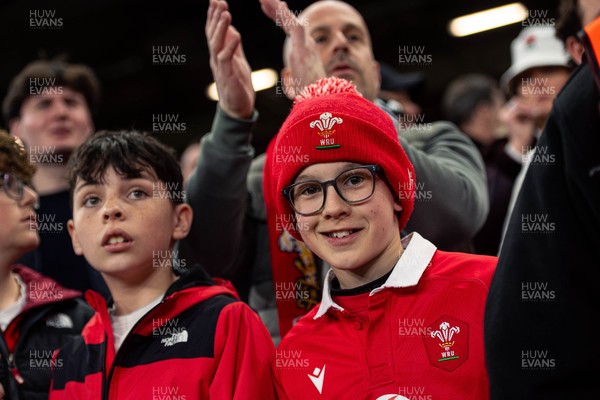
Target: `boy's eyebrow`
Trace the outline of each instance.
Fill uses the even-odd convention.
[[[82,189],[87,186],[94,186],[99,185],[99,182],[95,181],[82,181],[82,183],[77,184],[75,188],[73,193],[75,194],[76,193]]]
[[[125,177],[122,179],[126,180],[130,180],[141,179],[153,182],[159,179],[149,173],[145,170],[142,170],[139,177]],[[102,183],[100,182],[95,180],[93,181],[82,181],[82,183],[76,185],[75,190],[74,188],[74,193],[76,193],[83,188],[87,186],[92,186],[99,185]]]
[[[147,170],[143,169],[140,173],[140,176],[135,178],[125,178],[126,180],[141,179],[152,181],[156,181],[159,180],[158,177],[154,176],[154,175],[149,173]]]
[[[344,164],[339,167],[336,171],[336,174],[339,174],[345,170],[348,169],[362,165],[362,164],[351,162],[345,162]],[[314,175],[301,173],[294,181],[294,183],[306,181],[311,180],[319,180]]]

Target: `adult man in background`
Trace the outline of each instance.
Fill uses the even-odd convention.
[[[3,102],[3,116],[12,134],[24,142],[28,150],[31,162],[38,168],[31,182],[40,196],[40,207],[37,213],[37,227],[41,240],[38,248],[22,257],[18,262],[51,277],[66,287],[84,291],[91,288],[107,295],[107,290],[101,276],[92,269],[83,257],[75,254],[65,225],[71,216],[69,191],[66,176],[66,165],[72,151],[84,142],[94,131],[93,114],[99,104],[100,84],[94,72],[87,66],[56,61],[39,60],[29,64],[13,78]]]

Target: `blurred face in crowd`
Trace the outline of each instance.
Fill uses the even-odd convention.
[[[414,118],[422,112],[421,107],[416,103],[412,99],[408,91],[404,90],[398,90],[394,91],[388,90],[382,90],[379,92],[379,96],[383,99],[388,100],[388,106],[390,106],[390,100],[398,102],[403,114]]]
[[[189,177],[192,173],[197,165],[200,154],[200,143],[191,143],[186,149],[183,153],[180,160],[180,164],[184,181],[185,182]]]
[[[330,0],[315,2],[302,13],[301,18],[307,21],[306,32],[316,42],[327,76],[337,76],[353,82],[364,97],[370,100],[374,100],[378,94],[380,83],[380,72],[378,63],[374,60],[370,36],[364,20],[360,14],[351,6],[343,2]]]
[[[532,112],[538,127],[542,127],[548,117],[551,110],[553,101],[567,81],[570,75],[569,70],[563,67],[537,67],[528,70],[518,78],[516,97],[518,96]]]
[[[49,88],[46,93],[33,95],[27,98],[22,104],[19,117],[11,121],[10,125],[11,133],[23,140],[31,149],[35,147],[37,152],[42,148],[54,148],[57,153],[64,153],[68,154],[85,141],[92,133],[94,129],[90,111],[83,95],[66,87]]]

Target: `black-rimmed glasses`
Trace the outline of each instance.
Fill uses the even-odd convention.
[[[305,216],[315,214],[321,212],[325,205],[327,188],[329,185],[333,186],[339,196],[345,201],[350,204],[358,203],[368,199],[374,194],[376,175],[382,169],[377,165],[365,165],[361,166],[353,167],[342,172],[335,178],[331,180],[323,182],[315,180],[304,181],[293,184],[282,190],[283,195],[288,199],[294,211],[299,214]]]

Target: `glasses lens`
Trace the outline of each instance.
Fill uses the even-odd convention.
[[[3,176],[3,186],[7,196],[15,200],[20,201],[23,197],[23,187],[24,185],[22,180],[9,173],[5,173]]]
[[[299,183],[291,188],[290,196],[293,206],[298,213],[303,214],[308,214],[313,213],[319,210],[323,203],[323,196],[324,194],[322,186],[319,182],[313,181]]]
[[[348,170],[339,175],[335,182],[338,191],[346,201],[351,203],[358,202],[365,200],[373,194],[374,188],[374,174],[367,168],[361,167]]]

